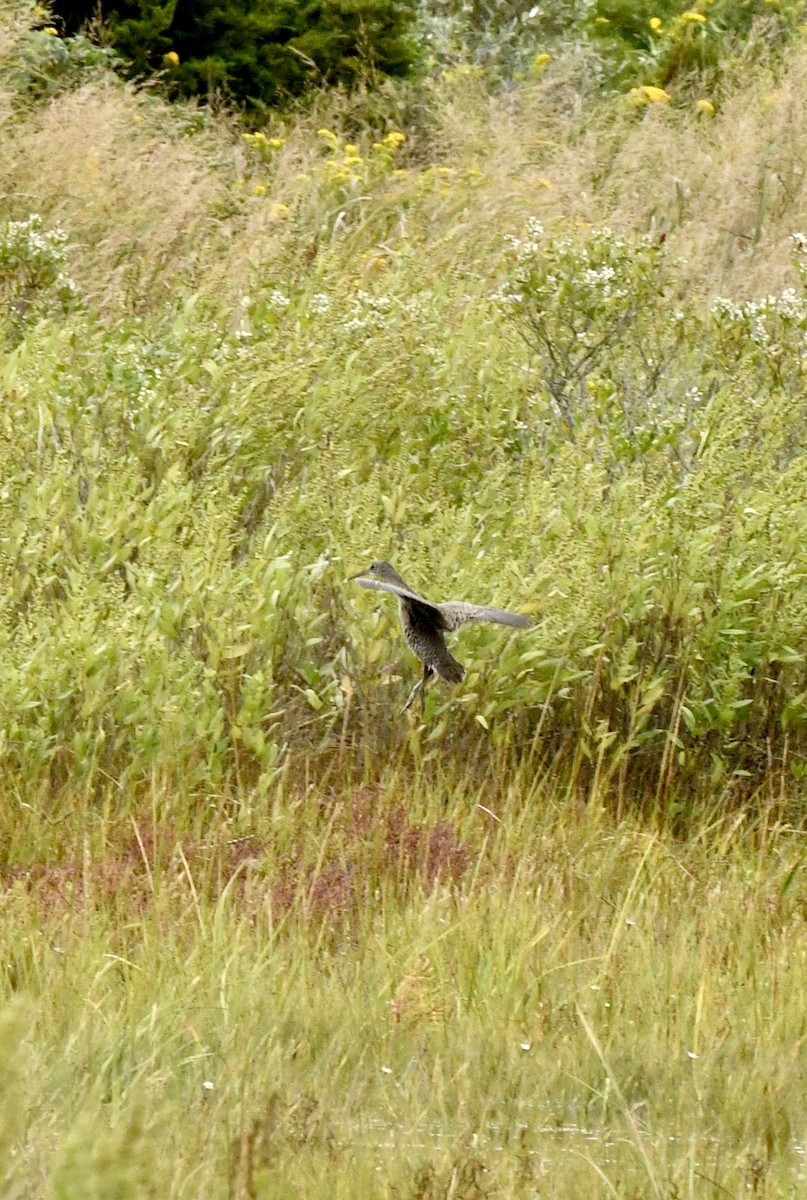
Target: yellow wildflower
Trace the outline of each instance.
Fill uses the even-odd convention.
[[[339,145],[339,138],[331,131],[324,128],[317,129],[317,136],[322,138],[334,145]]]
[[[254,187],[254,194],[257,196],[261,196],[265,195],[266,191],[266,186],[259,184]]]
[[[281,218],[289,213],[290,209],[288,205],[281,203],[274,203],[271,208],[271,214],[273,218]]]
[[[178,54],[173,50],[166,53],[163,57],[163,63],[166,68],[176,68],[180,63],[180,59]]]
[[[696,103],[696,108],[701,112],[708,116],[713,117],[715,114],[715,109],[714,104],[709,100],[704,98],[698,100]]]
[[[532,63],[532,74],[536,77],[541,74],[551,60],[551,55],[546,52],[541,52],[543,53],[536,54]]]
[[[670,102],[671,97],[664,89],[650,85],[644,85],[639,89],[648,102],[653,104],[658,103],[665,104]]]
[[[401,132],[397,131],[393,131],[386,135],[384,140],[386,144],[394,147],[398,147],[406,141],[406,136]]]
[[[352,144],[346,144],[344,148],[345,154],[353,156],[358,156],[358,151],[356,146]]]
[[[269,147],[276,150],[282,148],[286,139],[280,138],[270,138],[267,143]]]
[[[662,20],[658,17],[652,17],[648,23],[651,30],[656,33],[662,29]]]
[[[595,19],[595,23],[597,24],[606,26],[611,24],[611,20],[603,16],[599,16]]]
[[[688,10],[682,14],[681,19],[686,22],[697,23],[705,23],[707,19],[705,15],[699,12],[692,10]]]
[[[43,28],[42,32],[47,35],[52,36],[58,36],[58,30],[52,26],[48,26]]]

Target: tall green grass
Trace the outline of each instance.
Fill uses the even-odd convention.
[[[529,797],[525,779],[497,800],[493,780],[448,792],[433,777],[393,775],[378,787],[302,798],[291,780],[272,805],[205,817],[203,839],[185,833],[200,822],[190,800],[158,795],[131,820],[81,806],[61,832],[62,860],[7,873],[2,941],[5,988],[22,999],[5,1017],[4,1130],[15,1152],[4,1158],[8,1195],[235,1196],[354,1194],[568,1196],[741,1194],[757,1176],[757,1195],[798,1195],[804,1083],[802,838],[765,818],[752,824],[717,812],[685,843],[630,821],[613,824],[596,792],[583,809],[559,799],[551,787]],[[20,813],[17,848],[37,845],[41,815]]]

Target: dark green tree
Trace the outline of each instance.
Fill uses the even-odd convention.
[[[350,87],[360,80],[373,80],[383,75],[404,76],[412,67],[416,51],[411,35],[416,0],[160,0],[113,0],[102,4],[100,13],[116,49],[130,64],[131,73],[140,75],[167,68],[169,86],[180,95],[208,95],[215,90],[246,106],[278,106],[313,85],[338,84]],[[54,9],[69,28],[92,15],[87,4],[57,3]],[[178,64],[164,59],[166,53],[178,56]]]

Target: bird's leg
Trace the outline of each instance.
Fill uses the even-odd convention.
[[[431,667],[424,663],[422,677],[414,686],[402,710],[402,713],[407,711],[411,706],[419,692],[421,699],[421,713],[425,710],[425,686],[433,671]]]

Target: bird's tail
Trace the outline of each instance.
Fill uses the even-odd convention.
[[[445,681],[452,684],[458,684],[463,680],[465,672],[465,668],[454,658],[445,646],[443,646],[443,653],[430,664],[440,677]]]

